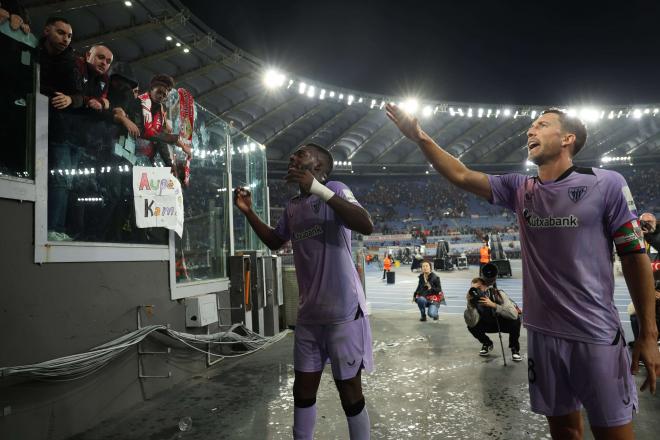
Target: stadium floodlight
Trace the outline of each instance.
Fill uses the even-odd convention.
[[[484,109],[483,108],[479,108],[477,112],[477,114],[479,118],[483,117],[484,111]]]
[[[596,109],[590,108],[583,108],[580,112],[580,118],[585,121],[588,122],[594,122],[598,120],[599,118],[600,111]]]
[[[168,41],[172,41],[172,37],[169,35],[168,35],[164,38]]]
[[[181,47],[182,44],[180,42],[176,42],[176,47]]]
[[[535,119],[537,115],[537,111],[536,110],[532,110],[531,114],[530,115],[531,119]]]
[[[506,107],[503,111],[504,116],[509,117],[511,114],[511,110],[507,108]],[[498,111],[499,113],[499,110]]]
[[[352,104],[354,100],[355,99],[353,95],[348,95],[347,102],[348,105],[352,105]]]
[[[124,2],[125,6],[130,7],[132,7],[132,2],[128,0],[127,0],[125,1]]]
[[[648,114],[650,113],[650,109],[648,108],[647,107],[644,111],[644,114]]]
[[[299,85],[299,90],[298,88],[299,94],[304,94],[306,90],[307,86],[304,82],[300,82]]]
[[[188,49],[187,47],[183,49],[184,54],[185,53],[189,53],[190,52],[189,47]]]
[[[453,108],[454,107],[449,107],[449,112],[450,116],[454,116],[455,112]]]
[[[287,88],[288,89],[293,85],[294,81],[293,79],[290,79],[288,83]]]
[[[306,93],[308,97],[313,98],[315,95],[315,86],[309,86]]]
[[[464,116],[464,113],[462,108],[458,108],[457,113],[458,111],[459,116]]]
[[[339,101],[340,100],[343,100],[344,96],[341,92],[338,96]]]
[[[326,91],[325,89],[321,89],[319,96],[320,101],[321,100],[325,99]]]
[[[642,111],[639,109],[635,109],[633,112],[633,117],[636,119],[640,119],[642,116]]]
[[[373,109],[374,106],[376,106],[376,99],[372,99],[370,105],[370,109]]]
[[[433,109],[432,107],[427,105],[423,108],[422,115],[425,117],[430,117],[433,113]]]
[[[623,112],[624,111],[620,110],[619,111],[617,115],[617,118],[620,118],[622,116]]]
[[[385,166],[383,166],[382,169],[385,170],[388,168]]]
[[[654,108],[653,113],[654,117],[659,111],[659,110],[658,108]]]
[[[335,96],[335,92],[334,91],[330,91],[329,93],[329,97],[332,98],[336,97]]]
[[[363,97],[361,97],[358,99],[358,103],[362,103],[363,101]]]
[[[349,161],[348,164],[348,166],[352,166],[352,161]]]
[[[500,113],[501,113],[500,109],[497,109],[495,113],[495,116],[496,118],[499,117]]]
[[[473,111],[471,107],[469,107],[467,113],[467,117],[470,118],[473,116]]]
[[[418,110],[419,104],[417,99],[413,98],[408,98],[402,103],[400,103],[400,107],[407,113],[411,115],[415,115]]]
[[[379,106],[379,110],[380,109],[382,110],[385,105],[385,101],[383,100],[381,100],[381,102]]]
[[[274,69],[268,69],[264,75],[264,82],[267,88],[272,88],[281,87],[284,83],[286,79],[284,74]]]
[[[615,111],[611,110],[608,115],[608,119],[613,119],[614,117],[614,112]]]
[[[488,109],[487,112],[486,116],[489,118],[490,117],[492,113],[492,109]]]
[[[425,174],[429,174],[429,170],[427,170],[426,169]]]
[[[570,108],[572,109],[568,109],[567,114],[570,117],[576,117],[577,115],[577,110]]]

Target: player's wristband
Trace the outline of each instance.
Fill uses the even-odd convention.
[[[314,178],[310,189],[310,193],[317,196],[326,202],[336,194],[333,191],[324,185],[319,182]]]

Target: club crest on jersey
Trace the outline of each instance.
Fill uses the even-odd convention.
[[[585,186],[580,186],[578,187],[572,187],[568,188],[568,194],[570,199],[575,203],[579,201],[583,198],[587,191],[587,187]]]
[[[320,209],[320,199],[317,200],[311,203],[311,205],[312,209],[315,214],[318,214]]]

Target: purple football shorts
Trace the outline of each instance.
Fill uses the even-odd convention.
[[[580,410],[583,405],[588,415],[590,425],[596,427],[614,427],[624,425],[631,421],[638,404],[636,385],[630,370],[631,359],[623,337],[618,337],[616,345],[600,345],[559,338],[536,332],[528,329],[528,376],[531,408],[534,412],[547,416],[562,416]]]
[[[294,370],[302,372],[318,372],[322,371],[326,363],[330,362],[334,380],[347,380],[356,376],[361,367],[370,372],[373,368],[372,342],[369,322],[366,317],[361,317],[355,320],[339,324],[317,325],[297,324],[295,328],[294,351]]]

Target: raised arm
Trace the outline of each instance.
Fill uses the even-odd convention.
[[[645,364],[647,371],[647,377],[641,388],[642,392],[648,387],[651,393],[655,393],[657,375],[660,374],[660,355],[656,344],[658,333],[655,318],[655,293],[650,261],[647,255],[643,253],[632,253],[620,256],[623,274],[635,308],[639,322],[640,333],[633,350],[632,367],[632,372],[637,373],[639,369],[639,359]]]
[[[422,130],[417,120],[392,103],[386,106],[386,114],[397,126],[406,137],[415,142],[431,164],[435,170],[457,187],[473,193],[487,200],[491,200],[492,196],[490,183],[486,174],[469,169],[459,160],[438,146],[429,135]]]
[[[252,209],[251,195],[250,192],[242,188],[236,188],[234,192],[234,202],[236,206],[246,217],[251,226],[259,238],[272,250],[276,250],[281,248],[285,242],[275,234],[274,229],[262,221],[261,220]]]

